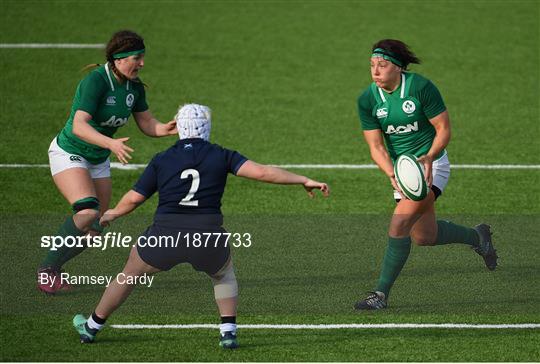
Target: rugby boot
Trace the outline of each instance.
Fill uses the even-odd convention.
[[[375,291],[373,292],[369,292],[368,296],[363,300],[355,303],[354,308],[357,310],[372,310],[383,309],[387,307],[387,303],[385,295],[383,292]]]
[[[40,268],[37,273],[37,289],[49,295],[53,295],[59,291],[67,291],[72,289],[72,286],[66,282],[62,282],[61,277],[61,272],[64,272],[51,267],[47,267],[43,268]]]
[[[222,334],[220,334],[220,339],[219,346],[225,349],[235,349],[239,347],[237,339],[236,333],[232,332],[233,331],[229,331]]]
[[[53,295],[59,290],[60,284],[60,278],[58,274],[57,270],[51,267],[45,267],[39,269],[37,273],[37,289],[49,295]]]
[[[61,279],[60,281],[58,290],[61,291],[69,291],[73,289],[73,286],[67,282],[63,282]],[[64,271],[62,268],[61,270],[57,271],[58,279],[60,279],[61,275]]]
[[[483,223],[474,227],[479,236],[480,241],[478,246],[473,247],[473,250],[482,257],[484,261],[487,268],[492,271],[496,269],[498,257],[491,238],[492,234],[489,225]]]
[[[76,314],[73,319],[73,325],[75,329],[78,333],[80,338],[80,343],[92,343],[94,340],[98,330],[88,329],[86,324],[87,320],[82,314]]]

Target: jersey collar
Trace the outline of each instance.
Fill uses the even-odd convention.
[[[114,84],[116,83],[118,86],[119,84],[118,82],[112,73],[109,66],[109,62],[108,61],[105,65],[105,69],[111,89],[114,93],[115,89]],[[130,88],[130,84],[129,80],[126,80],[126,89],[129,90]]]
[[[401,73],[401,77],[400,94],[400,98],[403,99],[405,95],[406,79],[405,74],[403,73]],[[382,88],[378,87],[379,94],[383,102],[386,102],[386,99],[384,95],[385,92],[383,92]]]

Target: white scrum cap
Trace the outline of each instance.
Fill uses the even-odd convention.
[[[187,104],[180,107],[175,117],[175,118],[180,139],[199,138],[209,141],[211,126],[211,110],[207,106],[195,104]]]

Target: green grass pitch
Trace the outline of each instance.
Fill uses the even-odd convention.
[[[357,117],[356,97],[370,82],[368,57],[372,43],[385,37],[407,41],[424,63],[411,69],[431,79],[440,88],[452,118],[453,138],[448,150],[452,164],[539,164],[540,106],[540,6],[538,1],[252,1],[116,1],[0,1],[0,43],[104,43],[116,29],[131,28],[143,34],[148,49],[141,77],[149,86],[147,93],[150,109],[162,121],[171,120],[179,104],[193,102],[210,105],[214,111],[212,141],[240,151],[256,162],[278,164],[370,164]],[[223,200],[228,229],[253,233],[253,247],[233,249],[240,290],[239,323],[300,324],[359,323],[540,323],[539,267],[540,263],[540,170],[453,170],[446,192],[437,203],[438,216],[463,224],[491,223],[501,260],[499,270],[488,273],[478,256],[464,246],[414,247],[384,312],[355,313],[351,305],[375,284],[386,241],[385,234],[393,204],[390,187],[385,177],[377,170],[301,170],[296,171],[330,183],[333,194],[329,199],[308,199],[301,188],[262,184],[231,177]],[[5,361],[522,361],[540,361],[540,330],[358,329],[326,330],[239,330],[240,350],[226,353],[217,346],[217,330],[124,330],[107,327],[98,337],[96,345],[81,346],[70,322],[74,313],[90,314],[104,288],[99,286],[81,286],[71,293],[46,298],[35,289],[35,271],[46,250],[38,246],[40,235],[53,235],[69,208],[52,183],[48,168],[0,168],[2,185],[1,224],[1,272],[0,360]],[[65,122],[82,66],[104,60],[100,49],[0,49],[0,125],[2,129],[0,164],[46,164],[48,144]],[[152,288],[140,287],[110,319],[109,324],[178,324],[218,322],[210,281],[186,265],[156,276]],[[64,267],[72,274],[116,274],[125,264],[127,249],[88,250]],[[130,122],[116,136],[129,136],[135,163],[146,163],[154,153],[173,143],[174,139],[148,139]],[[155,197],[130,216],[117,223],[112,230],[136,234],[151,221]],[[130,188],[141,172],[113,170],[113,203]]]

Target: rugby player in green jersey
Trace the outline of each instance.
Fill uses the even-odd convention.
[[[410,50],[407,45],[398,40],[386,39],[378,42],[373,46],[371,58],[371,75],[374,82],[358,97],[358,108],[365,139],[369,147],[372,159],[388,177],[394,189],[394,197],[397,203],[390,224],[388,235],[388,242],[377,286],[367,297],[354,304],[357,310],[381,309],[385,308],[390,290],[406,262],[409,255],[412,241],[421,246],[430,246],[457,243],[470,245],[483,259],[489,271],[497,267],[497,255],[491,240],[490,227],[484,223],[471,228],[436,219],[435,210],[435,202],[445,189],[450,173],[450,166],[446,150],[451,135],[449,116],[439,91],[431,81],[415,73],[407,72],[408,65],[412,63],[420,64],[420,60]],[[424,166],[426,181],[430,189],[426,198],[420,201],[414,201],[406,198],[401,194],[394,175],[393,162],[400,155],[406,153],[414,154]]]
[[[144,86],[138,76],[144,65],[145,46],[142,37],[131,31],[124,30],[114,34],[106,46],[106,63],[91,71],[79,84],[76,90],[69,118],[65,126],[53,140],[48,151],[52,176],[56,186],[72,207],[73,215],[67,218],[56,235],[65,237],[70,236],[98,235],[102,230],[98,222],[101,215],[108,209],[112,188],[109,157],[112,152],[121,163],[126,164],[131,157],[130,153],[134,151],[126,143],[129,138],[113,138],[118,128],[126,124],[131,114],[143,133],[152,137],[159,137],[177,134],[175,121],[164,124],[155,119],[149,110],[146,100]],[[70,248],[64,246],[50,250],[38,269],[38,290],[51,294],[61,289],[69,288],[57,279],[62,265],[83,251],[86,246],[77,246]]]

